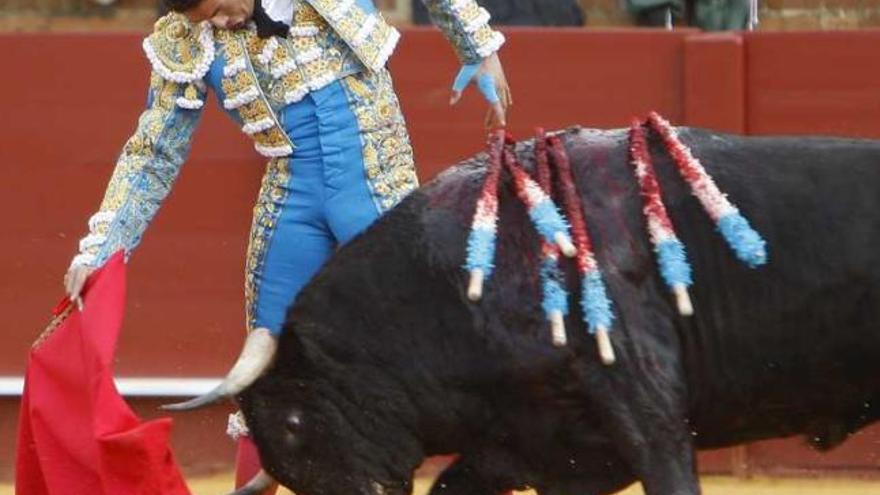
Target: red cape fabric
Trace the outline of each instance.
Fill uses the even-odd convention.
[[[172,421],[168,417],[143,423],[128,406],[115,388],[112,365],[123,317],[125,301],[125,266],[120,252],[91,277],[86,286],[83,312],[75,310],[45,340],[30,352],[20,413],[16,470],[16,495],[189,495],[189,491],[177,466],[168,443]],[[63,311],[64,302],[55,311]]]

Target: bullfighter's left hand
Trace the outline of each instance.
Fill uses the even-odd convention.
[[[487,127],[506,127],[506,116],[508,108],[513,104],[511,93],[503,68],[497,53],[483,59],[481,63],[464,65],[459,72],[454,83],[450,104],[454,105],[461,99],[463,92],[471,82],[475,82],[478,88],[490,106],[485,122]]]

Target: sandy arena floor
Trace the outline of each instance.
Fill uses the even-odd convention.
[[[703,495],[875,495],[880,494],[880,479],[875,481],[843,479],[770,479],[760,478],[745,480],[722,477],[704,477],[703,482]],[[190,480],[190,487],[193,495],[225,495],[232,482],[232,474]],[[418,480],[413,495],[424,495],[429,485],[429,479]],[[617,495],[644,495],[640,486],[635,485]],[[13,487],[3,484],[0,488],[0,495],[14,495]],[[291,495],[289,491],[281,490],[278,495]],[[526,495],[534,495],[534,492],[517,492]]]
[[[873,481],[841,479],[757,479],[743,480],[721,477],[705,477],[703,481],[703,495],[873,495],[880,494],[880,480]],[[190,485],[193,495],[225,495],[232,482],[232,474],[190,480]],[[428,487],[429,479],[418,480],[414,495],[424,495]],[[617,495],[644,495],[641,487],[636,485]],[[0,495],[13,495],[13,489],[7,485],[0,487]],[[281,491],[278,495],[290,495],[289,491]],[[533,495],[533,492],[520,492],[524,494]]]

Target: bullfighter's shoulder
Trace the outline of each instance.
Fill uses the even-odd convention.
[[[209,22],[194,23],[188,20],[183,14],[171,12],[156,21],[153,32],[144,40],[143,47],[155,73],[167,80],[183,84],[190,83],[203,78],[210,68],[215,56],[215,43],[213,29]]]

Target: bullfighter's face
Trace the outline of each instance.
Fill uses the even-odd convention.
[[[243,26],[253,13],[255,0],[202,0],[192,8],[184,12],[190,21],[198,23],[207,20],[216,27],[222,29],[235,29]]]
[[[275,479],[300,495],[402,495],[411,493],[410,480],[395,480],[372,454],[375,450],[363,434],[354,428],[342,408],[337,406],[338,397],[321,389],[321,385],[293,379],[283,380],[275,378],[259,380],[239,397],[241,406],[258,449],[264,469]]]

